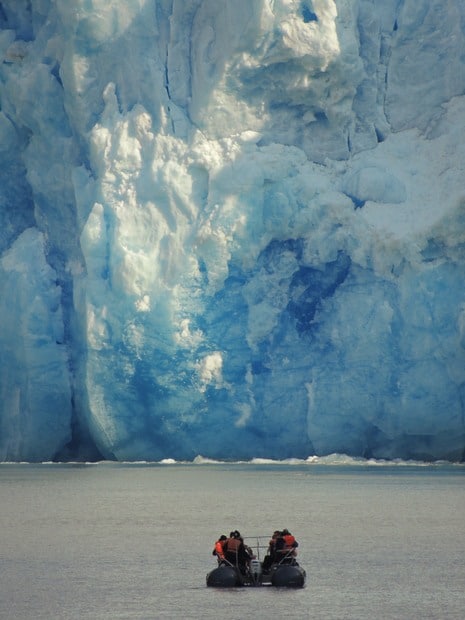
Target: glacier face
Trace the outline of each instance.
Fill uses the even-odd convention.
[[[465,202],[463,166],[465,154],[465,4],[440,0],[215,0],[2,0],[0,7],[0,317],[0,460],[45,460],[57,458],[191,459],[198,454],[214,458],[297,457],[335,452],[379,458],[463,459],[465,446]]]

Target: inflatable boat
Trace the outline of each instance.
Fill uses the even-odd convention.
[[[249,586],[268,586],[292,588],[302,588],[306,581],[306,572],[298,563],[294,557],[286,557],[278,562],[270,563],[268,558],[263,563],[260,559],[260,543],[252,547],[256,556],[242,569],[224,560],[214,569],[207,574],[206,583],[207,587],[230,588]]]

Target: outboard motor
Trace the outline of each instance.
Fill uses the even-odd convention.
[[[261,585],[262,575],[262,566],[259,560],[254,558],[250,560],[249,571],[251,579],[253,585]]]

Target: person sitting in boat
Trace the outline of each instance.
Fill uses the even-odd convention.
[[[289,531],[288,529],[283,529],[280,535],[277,539],[275,545],[275,561],[279,563],[285,563],[290,562],[294,559],[297,554],[298,543],[293,535]]]
[[[278,539],[282,538],[282,534],[279,530],[275,530],[269,542],[268,550],[263,562],[263,570],[268,570],[272,564],[276,561],[276,543]]]
[[[216,540],[215,545],[212,554],[217,556],[218,564],[220,564],[224,561],[225,557],[224,552],[224,546],[227,539],[226,535],[221,535],[217,541]]]
[[[239,532],[236,530],[230,533],[230,537],[226,540],[223,547],[225,558],[231,565],[238,567],[241,573],[245,574],[250,558],[245,546],[242,538]]]
[[[248,560],[252,559],[256,559],[252,549],[247,545],[245,543],[243,538],[238,530],[233,531],[235,532],[231,532],[231,535],[238,539],[243,543],[246,554],[248,558]]]

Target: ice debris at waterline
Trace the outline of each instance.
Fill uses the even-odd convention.
[[[377,459],[461,460],[465,452],[465,374],[465,4],[430,0],[134,0],[5,0],[0,3],[0,106],[0,460],[99,459],[139,460],[192,459],[199,453],[214,459],[286,458],[337,452]]]

